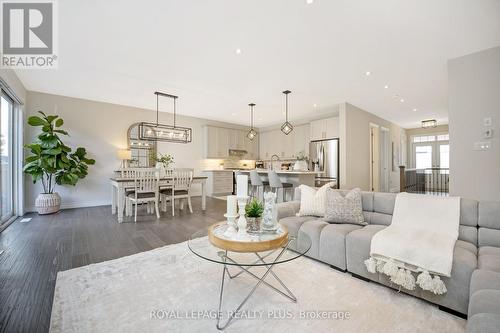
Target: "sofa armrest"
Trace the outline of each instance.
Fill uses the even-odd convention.
[[[298,213],[300,209],[300,201],[292,201],[288,202],[278,203],[277,206],[278,215],[277,217],[278,221],[286,217],[289,217],[296,216],[296,213]]]

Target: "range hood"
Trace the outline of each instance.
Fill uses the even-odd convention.
[[[230,149],[229,148],[228,153],[229,157],[242,157],[246,155],[247,155],[248,152],[246,150]]]

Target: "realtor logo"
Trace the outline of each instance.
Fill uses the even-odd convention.
[[[13,1],[1,1],[2,15],[2,54],[1,67],[26,68],[54,68],[56,63],[57,57],[54,51],[54,36],[55,28],[54,1],[25,2]]]

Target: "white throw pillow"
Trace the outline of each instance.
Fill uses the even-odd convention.
[[[335,184],[332,182],[324,185],[319,189],[304,185],[299,185],[300,191],[300,208],[298,216],[314,216],[323,217],[325,213],[326,193],[327,189],[331,188]]]

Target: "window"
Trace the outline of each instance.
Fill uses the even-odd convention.
[[[14,198],[13,181],[14,177],[13,172],[13,116],[14,102],[9,97],[2,93],[1,99],[0,112],[0,198],[1,202],[0,207],[0,224],[10,219],[13,215],[13,196]]]
[[[438,135],[437,137],[437,141],[449,141],[449,134],[445,134],[441,135]]]
[[[414,136],[411,138],[413,159],[411,162],[412,167],[419,169],[434,168],[449,169],[449,133],[443,133],[439,134]],[[447,173],[449,170],[441,170],[441,173]]]
[[[424,146],[419,146],[415,147],[415,160],[416,168],[419,169],[431,168],[432,166],[432,146],[428,145]]]

